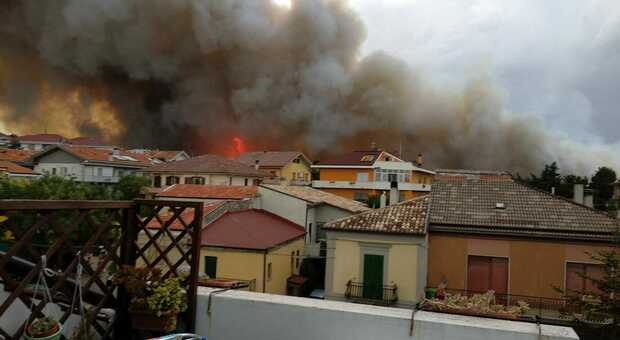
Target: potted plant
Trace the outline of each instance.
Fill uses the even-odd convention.
[[[30,340],[34,339],[41,340],[53,340],[60,339],[62,329],[60,324],[55,320],[51,318],[47,317],[43,317],[39,318],[36,318],[31,322],[27,326],[25,334],[25,338]]]
[[[131,297],[129,309],[133,329],[156,331],[171,331],[176,329],[177,315],[187,309],[186,295],[181,286],[181,278],[176,277],[172,277],[162,280],[161,272],[159,269],[139,268],[129,266],[125,266],[113,277],[113,283],[119,285],[123,285]]]

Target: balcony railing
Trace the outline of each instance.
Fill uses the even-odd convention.
[[[357,302],[380,305],[394,305],[398,300],[397,291],[397,287],[395,284],[389,285],[370,285],[358,282],[348,281],[345,293],[346,299]]]
[[[515,306],[520,301],[526,302],[530,308],[529,312],[524,316],[529,317],[538,317],[542,319],[552,319],[550,320],[564,319],[574,313],[579,312],[579,307],[573,304],[571,304],[569,300],[564,298],[552,298],[531,296],[495,293],[495,303],[500,305],[509,306]],[[446,292],[450,294],[458,294],[470,297],[476,294],[482,294],[485,292],[480,292],[467,290],[453,289],[446,289]]]

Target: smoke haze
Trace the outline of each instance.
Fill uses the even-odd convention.
[[[483,72],[461,90],[434,87],[420,75],[412,72],[404,62],[381,52],[362,57],[359,50],[366,36],[364,25],[345,1],[299,0],[289,8],[275,5],[271,1],[141,0],[59,0],[55,1],[11,0],[0,5],[0,119],[9,131],[17,133],[54,132],[69,136],[94,135],[122,145],[190,149],[196,152],[223,152],[233,146],[233,138],[242,137],[248,149],[302,149],[314,156],[368,147],[372,142],[391,150],[405,149],[407,158],[413,158],[420,151],[433,166],[481,169],[503,169],[522,172],[534,171],[547,161],[558,160],[565,170],[588,172],[596,165],[619,165],[615,154],[609,149],[576,143],[560,133],[546,130],[535,116],[505,111],[499,91]]]

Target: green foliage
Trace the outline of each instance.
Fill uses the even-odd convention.
[[[170,314],[175,314],[185,311],[187,307],[186,298],[185,294],[181,286],[181,278],[172,277],[162,280],[161,272],[158,268],[153,269],[147,268],[137,268],[129,266],[125,266],[117,272],[113,279],[113,283],[117,285],[123,285],[132,298],[130,305],[130,311],[145,311],[160,316]]]
[[[556,162],[550,164],[546,164],[539,177],[531,173],[530,178],[528,181],[529,184],[546,191],[551,192],[552,187],[558,188],[562,182],[562,178],[559,173],[559,169]]]
[[[614,185],[617,179],[616,173],[613,169],[606,167],[599,167],[594,175],[591,180],[591,187],[594,191],[594,203],[596,208],[606,210],[608,202],[610,201],[613,195]]]
[[[51,200],[130,200],[140,196],[140,191],[143,187],[148,186],[149,181],[146,177],[134,176],[124,176],[117,184],[105,184],[83,183],[68,179],[56,176],[47,175],[32,181],[18,181],[6,179],[0,179],[0,199],[28,199]]]
[[[380,206],[380,195],[374,195],[368,197],[368,201],[367,203],[370,208],[379,208]]]

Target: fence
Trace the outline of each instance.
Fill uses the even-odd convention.
[[[76,285],[82,285],[85,302],[91,305],[86,320],[100,337],[105,339],[114,338],[114,334],[123,334],[126,338],[129,327],[128,305],[129,300],[122,288],[111,285],[111,278],[118,267],[125,265],[134,266],[138,262],[150,268],[163,267],[164,277],[187,275],[183,283],[187,294],[189,309],[179,317],[189,332],[194,330],[200,239],[203,211],[203,203],[141,200],[131,201],[56,201],[0,200],[0,215],[3,221],[0,225],[4,251],[0,252],[0,277],[8,296],[0,304],[0,319],[16,310],[16,305],[33,308],[23,316],[23,322],[15,329],[6,329],[0,325],[0,335],[7,339],[19,339],[22,335],[24,328],[31,316],[41,316],[46,303],[41,295],[35,293],[33,287],[46,259],[45,267],[55,272],[49,281],[54,303],[61,307],[62,314],[58,322],[63,323],[73,314],[79,314],[79,310],[70,302]],[[101,322],[103,308],[116,310],[106,322]],[[81,283],[76,280],[76,271],[78,263],[82,265],[84,274]],[[165,246],[160,246],[164,238],[168,240]],[[174,250],[175,255],[172,259],[169,255]],[[139,242],[139,236],[146,242]]]
[[[397,302],[398,298],[397,293],[397,285],[370,285],[358,282],[348,281],[345,293],[346,298],[353,301],[384,305],[391,305]]]

